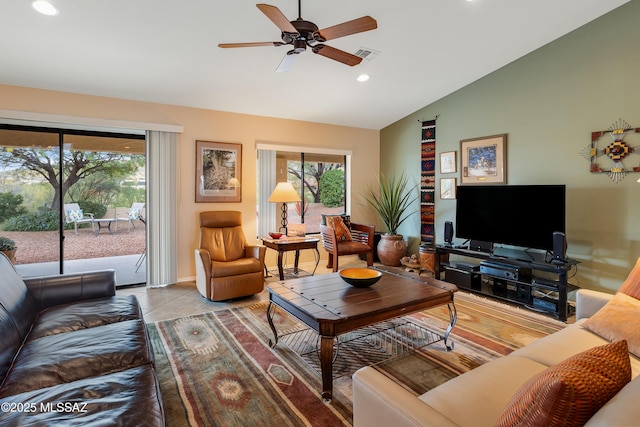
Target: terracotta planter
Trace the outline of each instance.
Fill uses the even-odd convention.
[[[383,234],[377,248],[377,252],[381,263],[388,266],[400,266],[401,264],[400,259],[406,255],[407,247],[402,235],[391,235]]]
[[[16,256],[16,250],[14,249],[15,250],[2,251],[9,259],[11,262],[11,263],[15,264],[16,260],[15,254]]]

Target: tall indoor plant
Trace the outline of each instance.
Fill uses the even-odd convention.
[[[400,259],[406,255],[407,246],[402,235],[397,233],[399,226],[411,215],[417,210],[411,210],[412,205],[417,199],[415,192],[416,186],[410,186],[408,177],[403,172],[398,176],[387,177],[382,173],[378,179],[378,186],[367,191],[363,196],[369,206],[375,209],[388,232],[382,235],[377,249],[378,257],[383,264],[391,266],[401,266]]]

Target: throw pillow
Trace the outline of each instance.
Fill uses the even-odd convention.
[[[332,216],[327,218],[327,224],[330,228],[334,229],[337,241],[340,242],[351,241],[352,237],[348,227],[345,224],[341,216]]]
[[[132,220],[136,220],[139,219],[140,215],[140,211],[139,209],[131,208],[128,214],[128,219]]]
[[[68,212],[68,216],[71,221],[78,221],[83,219],[84,217],[83,211],[81,209],[79,210],[69,210]]]
[[[618,290],[619,294],[620,293],[626,294],[637,299],[640,299],[640,258],[639,258],[625,281]]]
[[[333,217],[340,216],[347,227],[347,228],[351,229],[350,217],[351,216],[346,214],[335,215],[325,214],[321,214],[321,225],[329,225],[328,220],[328,219]]]
[[[626,339],[628,343],[629,351],[640,358],[640,334],[638,330],[638,319],[640,319],[640,301],[625,294],[618,293],[603,307],[591,317],[581,324],[582,327],[610,341]]]
[[[589,349],[539,373],[526,382],[514,395],[505,408],[495,426],[531,427],[535,426],[554,427],[582,426],[631,379],[631,369],[626,340],[622,340],[614,343]]]

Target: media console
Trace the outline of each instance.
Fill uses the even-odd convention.
[[[562,321],[566,321],[571,312],[567,297],[568,292],[578,288],[568,283],[568,273],[578,262],[571,259],[563,263],[549,263],[542,260],[534,260],[524,261],[513,256],[463,249],[445,245],[436,245],[435,268],[435,279],[441,279],[441,273],[445,273],[444,280],[469,291],[510,301],[535,310],[550,314]],[[472,262],[458,261],[441,262],[444,254],[473,258]]]

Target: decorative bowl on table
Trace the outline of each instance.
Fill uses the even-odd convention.
[[[283,234],[278,232],[271,232],[270,231],[269,236],[274,239],[279,239]]]
[[[360,288],[368,287],[378,282],[382,275],[380,271],[368,268],[347,268],[339,272],[340,277],[346,282],[355,287]]]

